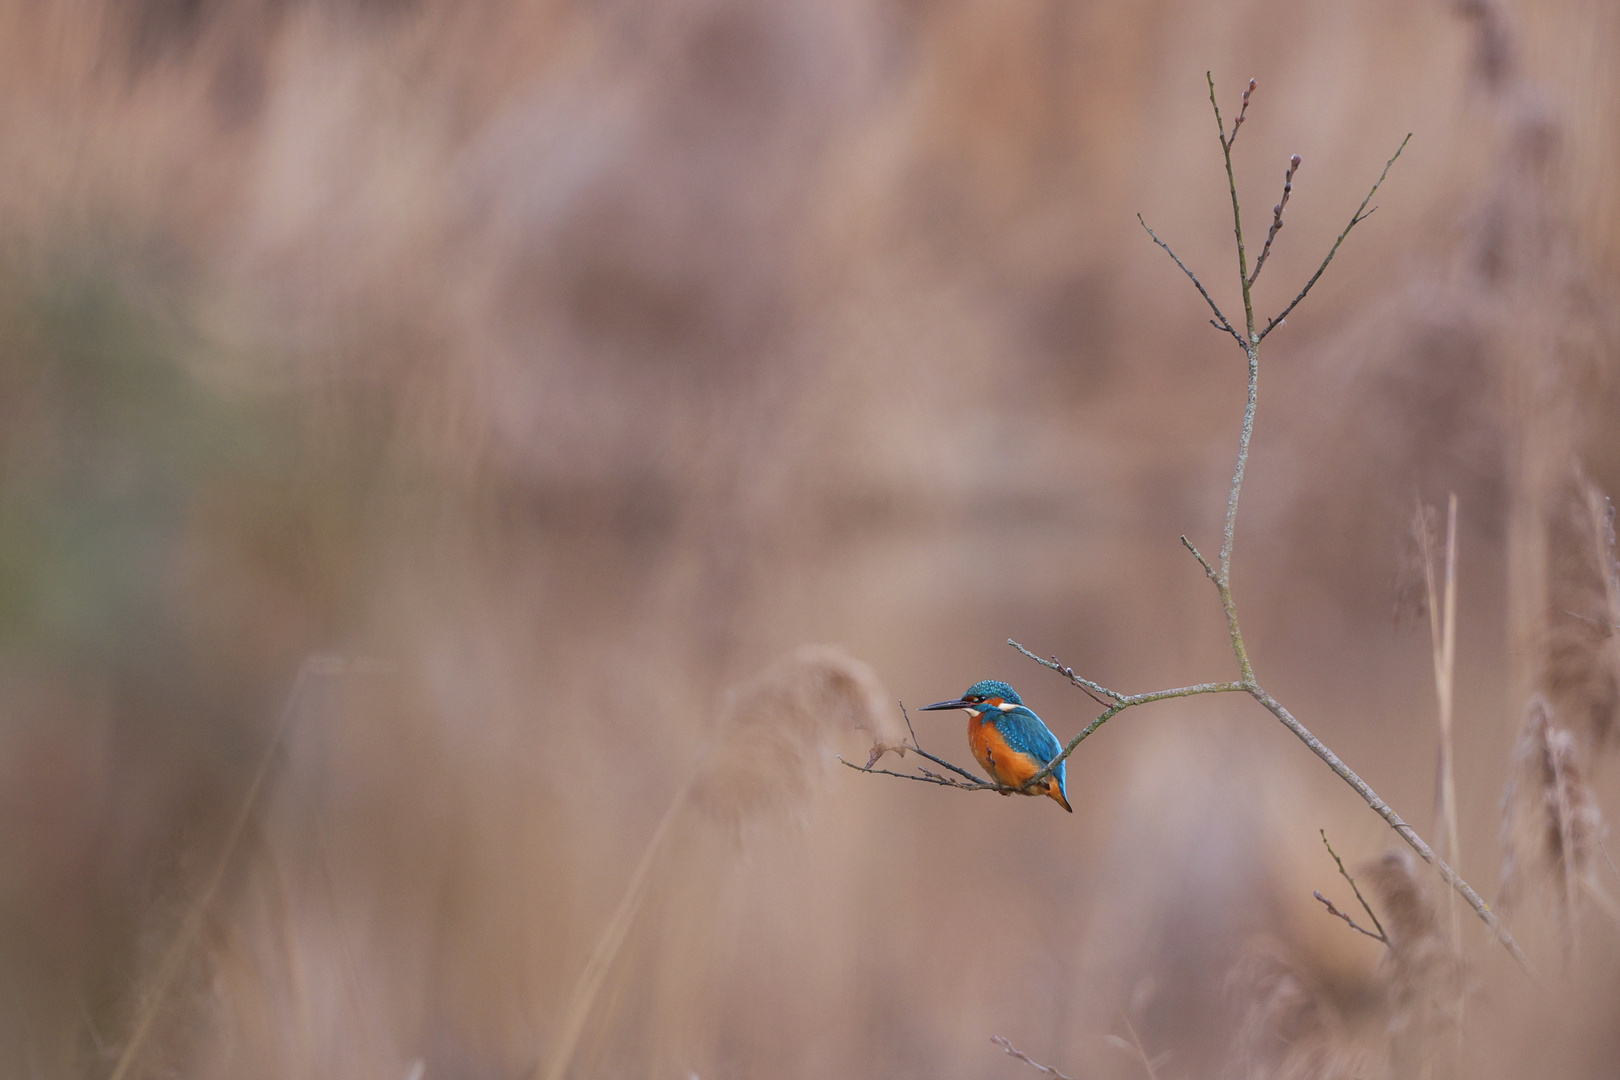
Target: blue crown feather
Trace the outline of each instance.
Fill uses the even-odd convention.
[[[1023,705],[1022,700],[1013,688],[1007,683],[995,680],[983,680],[970,687],[964,696],[996,697],[1016,705]]]

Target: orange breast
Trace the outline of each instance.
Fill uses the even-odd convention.
[[[1008,745],[996,727],[992,717],[969,719],[969,739],[971,748],[976,758],[994,781],[1009,786],[1019,786],[1040,771],[1042,765],[1032,757],[1014,750]]]

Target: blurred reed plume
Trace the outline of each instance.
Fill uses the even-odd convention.
[[[1463,970],[1443,929],[1431,879],[1409,849],[1392,849],[1361,868],[1359,877],[1373,896],[1368,911],[1380,933],[1362,932],[1383,942],[1376,964],[1347,971],[1328,961],[1325,954],[1263,934],[1250,942],[1226,982],[1241,1011],[1233,1042],[1233,1058],[1243,1075],[1272,1080],[1317,1080],[1321,1078],[1378,1077],[1400,1078],[1429,1075],[1444,1037],[1455,1032],[1461,1019]],[[1356,925],[1329,905],[1329,911]],[[1353,889],[1357,880],[1344,872]]]
[[[693,806],[709,817],[734,829],[802,807],[822,774],[837,736],[860,730],[880,745],[898,745],[903,741],[896,708],[886,705],[884,690],[871,668],[834,646],[802,646],[729,694],[721,721],[698,764],[691,792]]]
[[[1616,580],[1613,508],[1607,497],[1575,466],[1549,507],[1546,525],[1547,595],[1546,636],[1541,656],[1540,692],[1545,698],[1544,707],[1565,731],[1579,735],[1582,753],[1598,752],[1614,738],[1620,706],[1620,588]]]
[[[1362,868],[1362,876],[1376,896],[1389,946],[1383,969],[1392,1075],[1415,1076],[1432,1061],[1444,1037],[1454,1032],[1461,1021],[1464,970],[1443,929],[1428,874],[1420,874],[1417,862],[1408,850],[1394,848]]]
[[[693,772],[675,794],[632,873],[620,903],[601,934],[546,1050],[545,1080],[561,1080],[569,1071],[580,1039],[614,963],[647,896],[652,870],[671,848],[676,824],[690,807],[704,821],[722,826],[731,834],[802,808],[812,793],[817,776],[825,773],[836,737],[858,730],[882,742],[901,740],[892,720],[885,724],[884,691],[872,668],[834,646],[801,646],[731,693],[721,719]],[[718,887],[712,877],[704,882],[705,891]]]
[[[1578,741],[1573,733],[1556,725],[1552,705],[1539,693],[1529,701],[1502,802],[1505,855],[1502,870],[1501,902],[1504,907],[1517,903],[1532,887],[1546,885],[1552,889],[1566,951],[1573,945],[1581,895],[1597,886],[1593,878],[1597,848],[1605,830],[1599,808],[1585,778]]]
[[[1320,943],[1289,942],[1264,933],[1251,940],[1226,980],[1240,1011],[1232,1044],[1233,1063],[1247,1076],[1299,1080],[1334,1077],[1395,1078],[1431,1075],[1445,1036],[1457,1033],[1461,1021],[1465,970],[1443,928],[1434,891],[1438,886],[1408,849],[1391,849],[1358,872],[1372,899],[1363,899],[1354,877],[1340,865],[1340,871],[1365,907],[1375,933],[1326,902],[1329,913],[1382,944],[1376,962],[1345,968]]]
[[[1317,1080],[1366,1075],[1378,1064],[1378,1056],[1358,1044],[1326,985],[1293,957],[1283,944],[1266,936],[1250,942],[1228,976],[1226,989],[1241,1003],[1242,1013],[1233,1041],[1234,1064],[1241,1075],[1256,1080]]]
[[[1540,540],[1544,554],[1542,577],[1531,586],[1546,595],[1535,689],[1527,702],[1502,799],[1502,904],[1516,904],[1528,893],[1545,890],[1553,899],[1559,933],[1567,958],[1574,946],[1582,901],[1588,897],[1613,914],[1613,905],[1596,880],[1597,849],[1605,833],[1602,813],[1588,779],[1602,751],[1614,741],[1620,707],[1620,594],[1615,556],[1614,507],[1576,461],[1569,461],[1545,498]]]

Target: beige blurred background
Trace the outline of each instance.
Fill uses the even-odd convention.
[[[1620,1033],[1620,880],[1594,853],[1597,812],[1620,813],[1610,754],[1617,695],[1604,614],[1570,645],[1566,594],[1605,577],[1558,561],[1568,484],[1620,491],[1614,288],[1620,281],[1620,10],[1598,1],[1334,4],[919,0],[454,3],[431,0],[61,2],[0,5],[0,1071],[15,1077],[531,1077],[556,1060],[580,979],[646,855],[640,903],[568,1050],[571,1077],[1000,1077],[1039,1076],[989,1043],[996,1034],[1075,1077],[1614,1076]],[[1436,707],[1427,622],[1396,617],[1413,506],[1458,496],[1457,864],[1488,898],[1499,894],[1503,795],[1529,694],[1544,691],[1590,785],[1583,848],[1509,909],[1537,981],[1466,921],[1435,977],[1330,918],[1310,893],[1351,901],[1317,831],[1357,870],[1398,842],[1353,793],[1253,702],[1204,697],[1125,713],[1069,761],[1070,817],[1048,802],[956,792],[841,769],[897,723],[892,701],[921,705],[1003,677],[1066,739],[1097,713],[1090,700],[1004,645],[1009,636],[1127,692],[1231,676],[1219,605],[1177,535],[1216,549],[1244,393],[1242,356],[1133,218],[1139,210],[1235,311],[1229,206],[1203,75],[1209,69],[1230,115],[1248,77],[1260,80],[1235,160],[1253,248],[1293,152],[1305,160],[1257,297],[1268,315],[1294,296],[1407,131],[1413,141],[1320,286],[1265,346],[1256,446],[1239,526],[1234,580],[1258,676],[1426,836],[1436,824]],[[806,643],[834,643],[862,663],[850,688],[800,702],[780,659]],[[919,715],[925,747],[967,761],[960,715]],[[269,762],[240,835],[231,825]]]

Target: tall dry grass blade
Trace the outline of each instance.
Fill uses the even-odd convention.
[[[810,794],[817,769],[826,767],[824,748],[831,736],[854,728],[898,744],[900,737],[882,705],[886,695],[870,667],[832,646],[805,646],[774,664],[732,694],[712,742],[665,811],[580,976],[554,1038],[543,1080],[563,1080],[573,1062],[580,1040],[613,965],[648,894],[651,870],[667,845],[674,824],[689,807],[737,832],[748,822],[800,806]]]
[[[1446,846],[1445,858],[1455,867],[1460,865],[1459,827],[1456,800],[1453,730],[1455,669],[1457,569],[1457,523],[1458,497],[1454,491],[1449,495],[1446,527],[1443,601],[1437,595],[1432,536],[1422,507],[1419,512],[1422,526],[1419,541],[1422,548],[1432,649],[1432,660],[1438,704],[1439,750],[1436,793],[1440,839]],[[1454,891],[1448,894],[1447,905],[1449,936],[1457,965],[1462,964],[1462,937],[1457,897]],[[1455,1026],[1457,1064],[1460,1069],[1463,1052],[1462,997],[1456,1003],[1458,1022]]]
[[[1426,606],[1431,633],[1432,661],[1437,697],[1440,741],[1436,799],[1441,827],[1439,831],[1447,848],[1445,856],[1454,866],[1460,861],[1454,764],[1453,737],[1456,637],[1458,495],[1450,493],[1445,540],[1443,585],[1435,565],[1436,542],[1427,507],[1419,507],[1413,525],[1423,564],[1427,602]]]
[[[273,732],[206,884],[194,900],[158,968],[125,1046],[108,1080],[123,1080],[129,1074],[152,1031],[170,985],[178,973],[222,884],[233,855],[251,817],[275,760],[295,717],[305,684],[311,675],[337,673],[345,670],[344,662],[332,657],[311,655],[301,664]]]

